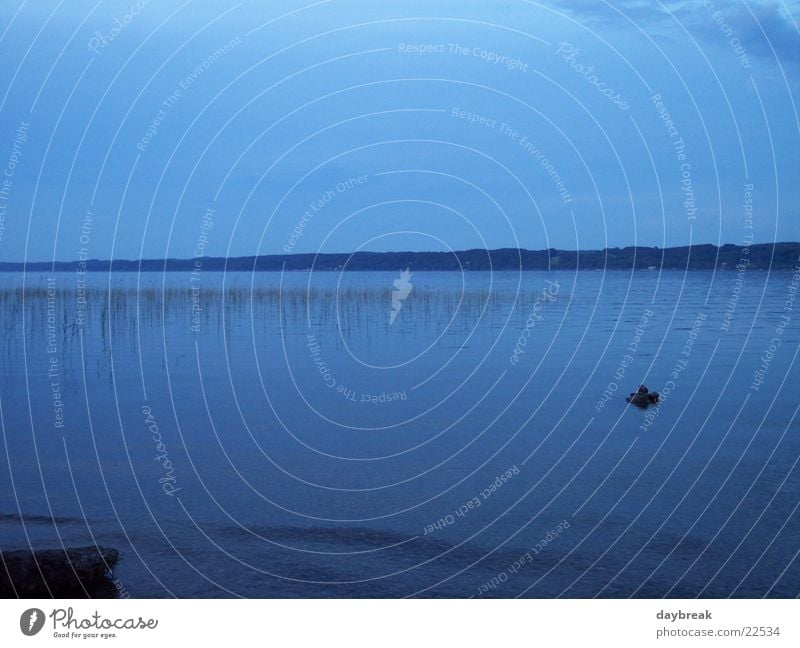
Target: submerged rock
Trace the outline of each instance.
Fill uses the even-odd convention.
[[[659,393],[654,391],[649,391],[644,385],[640,385],[637,392],[630,394],[626,399],[627,402],[641,408],[647,408],[650,404],[655,405],[659,403],[660,399]]]
[[[0,570],[0,598],[39,598],[62,597],[66,598],[91,597],[106,598],[115,596],[115,588],[111,578],[111,572],[119,557],[118,550],[111,548],[91,546],[87,547],[60,549],[0,551],[3,566]]]

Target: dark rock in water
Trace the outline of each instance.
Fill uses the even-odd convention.
[[[651,404],[658,404],[660,400],[660,395],[656,391],[650,392],[644,385],[640,385],[637,392],[630,394],[626,399],[627,402],[643,409],[647,408]]]
[[[0,566],[0,598],[48,598],[53,597],[76,598],[109,598],[115,595],[116,589],[111,580],[111,571],[119,558],[118,550],[111,548],[89,546],[88,547],[61,549],[0,551],[2,562]]]

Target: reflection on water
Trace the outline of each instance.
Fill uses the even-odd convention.
[[[797,324],[785,307],[792,274],[751,272],[739,288],[732,273],[415,273],[406,278],[398,272],[216,274],[0,275],[1,401],[4,467],[0,474],[0,541],[3,547],[103,544],[120,548],[119,583],[133,596],[797,596],[798,532]],[[665,395],[662,406],[643,411],[627,406],[623,398],[641,382]]]

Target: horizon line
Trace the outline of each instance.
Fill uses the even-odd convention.
[[[396,250],[382,251],[360,250],[353,252],[292,252],[226,256],[207,256],[144,258],[135,259],[127,258],[105,259],[95,258],[60,260],[40,260],[0,261],[0,267],[12,265],[20,266],[29,265],[95,263],[112,263],[193,262],[199,259],[217,261],[286,257],[293,258],[308,256],[348,256],[352,257],[363,254],[389,255],[394,254],[438,254],[455,255],[468,252],[496,252],[509,251],[543,253],[554,252],[579,253],[595,253],[613,250],[643,249],[650,250],[672,250],[710,246],[719,249],[727,247],[746,248],[760,246],[800,245],[800,241],[775,241],[771,242],[738,244],[734,243],[699,243],[670,246],[666,247],[642,245],[613,246],[602,248],[576,249],[554,248],[545,248],[535,249],[520,247],[478,248],[467,248],[459,250]]]

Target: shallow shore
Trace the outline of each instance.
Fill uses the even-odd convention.
[[[0,569],[0,598],[112,598],[117,594],[112,579],[112,571],[120,557],[116,549],[106,547],[88,546],[63,549],[24,550],[0,551],[2,562]]]

